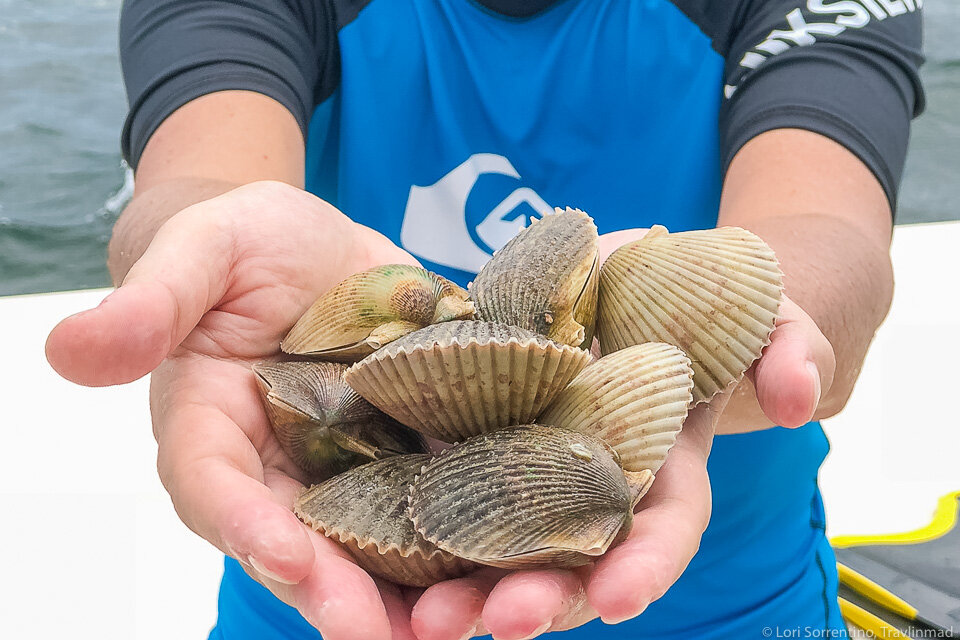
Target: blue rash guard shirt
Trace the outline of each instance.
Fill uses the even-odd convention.
[[[127,0],[121,25],[123,61],[131,107],[123,138],[125,156],[134,166],[154,129],[176,108],[205,93],[230,89],[258,90],[287,106],[304,128],[307,141],[307,188],[408,250],[430,269],[465,285],[495,250],[536,217],[558,206],[576,206],[593,215],[601,233],[659,223],[674,231],[715,226],[723,174],[736,151],[760,132],[781,127],[807,128],[840,141],[872,169],[894,205],[911,117],[922,107],[916,71],[919,64],[919,0],[799,1],[531,0],[527,2],[456,0],[279,1]],[[816,473],[829,447],[819,423],[794,430],[777,429],[717,437],[708,465],[713,492],[713,516],[696,557],[674,587],[636,619],[609,627],[597,621],[556,636],[563,638],[707,638],[840,637],[844,632],[836,601],[837,578],[832,552],[826,540]],[[227,559],[219,598],[220,616],[211,639],[318,638],[316,630]]]

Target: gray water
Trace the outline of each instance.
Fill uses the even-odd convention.
[[[104,263],[109,232],[124,201],[125,172],[120,156],[118,139],[126,109],[117,56],[117,18],[121,0],[0,0],[0,295],[104,286],[110,282]],[[928,61],[923,72],[928,93],[928,110],[915,124],[900,202],[899,223],[951,220],[960,215],[960,0],[926,0],[926,50]]]

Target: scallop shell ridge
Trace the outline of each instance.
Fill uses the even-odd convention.
[[[554,397],[589,363],[591,356],[583,350],[554,342],[544,337],[516,327],[481,321],[453,321],[432,326],[410,334],[386,346],[349,369],[345,376],[348,383],[370,402],[402,423],[426,435],[449,442],[456,442],[486,432],[532,421]]]
[[[295,502],[294,512],[306,525],[340,542],[363,568],[397,583],[412,586],[428,586],[439,581],[462,575],[474,568],[475,564],[441,550],[417,534],[407,514],[409,489],[416,475],[431,458],[430,454],[413,454],[389,458],[370,463],[302,491]]]
[[[589,346],[592,341],[595,323],[598,274],[599,237],[593,220],[582,211],[568,208],[532,221],[493,256],[470,285],[470,293],[480,319],[499,322],[535,331],[564,344]]]
[[[598,330],[602,351],[606,354],[634,344],[657,341],[679,346],[690,358],[694,372],[694,403],[704,402],[736,383],[769,342],[778,315],[783,289],[782,276],[775,254],[760,238],[743,229],[732,227],[670,234],[662,227],[654,227],[646,236],[615,251],[601,268]]]
[[[413,485],[410,500],[410,512],[418,532],[442,549],[479,563],[506,568],[579,566],[606,551],[613,542],[626,534],[632,522],[632,503],[636,492],[630,489],[610,447],[595,438],[558,428],[526,425],[483,435],[454,446],[426,466]]]
[[[401,336],[433,323],[459,318],[473,318],[474,308],[466,291],[450,281],[420,267],[400,264],[392,264],[375,267],[348,277],[316,300],[291,329],[281,343],[282,350],[288,353],[311,355],[348,362],[355,362],[381,346]]]
[[[565,428],[602,439],[619,454],[624,468],[629,471],[648,470],[655,473],[661,466],[681,429],[692,401],[693,375],[689,359],[679,348],[663,343],[647,343],[626,348],[603,357],[585,368],[552,402],[537,422]]]

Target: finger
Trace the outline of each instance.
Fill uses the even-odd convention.
[[[390,626],[391,634],[391,640],[417,640],[411,625],[411,607],[400,588],[396,585],[382,580],[376,580]]]
[[[52,367],[62,376],[74,382],[90,386],[102,386],[130,382],[152,371],[191,331],[204,313],[220,300],[228,283],[232,256],[231,230],[219,226],[199,209],[191,207],[172,218],[159,230],[147,250],[129,272],[122,285],[95,308],[66,318],[53,329],[46,342],[46,356]]]
[[[706,470],[706,457],[709,447],[705,442],[712,431],[712,413],[702,407],[692,412],[686,424],[680,438],[661,468],[651,489],[641,502],[642,510],[635,515],[632,529],[626,540],[606,553],[596,564],[587,581],[587,596],[589,603],[605,622],[613,624],[637,616],[653,601],[663,595],[682,573],[699,548],[699,542],[709,520],[710,506],[710,488]]]
[[[572,617],[578,614],[586,603],[585,591],[580,578],[575,572],[564,570],[538,570],[511,572],[499,582],[489,595],[483,608],[482,620],[486,628],[496,640],[518,640],[536,637],[553,629],[561,627]]]
[[[769,419],[779,425],[792,428],[802,426],[812,419],[821,399],[832,383],[836,364],[832,347],[812,319],[793,302],[785,298],[781,307],[781,317],[761,358],[751,372],[760,406]]]
[[[173,358],[158,370],[151,388],[151,407],[158,444],[158,471],[180,517],[190,528],[223,551],[281,582],[296,582],[305,576],[314,560],[313,546],[305,529],[289,509],[292,488],[281,484],[284,493],[280,496],[264,484],[264,474],[260,454],[247,434],[219,407],[205,403],[197,396],[196,375],[209,375],[229,380],[230,366],[198,368],[195,375],[183,373],[184,364]],[[170,377],[180,381],[179,385],[170,382]]]
[[[483,634],[481,617],[487,596],[504,572],[496,570],[485,569],[467,577],[445,581],[429,587],[417,601],[412,610],[411,619],[412,628],[419,640],[459,640]]]
[[[249,565],[243,566],[251,576],[270,590],[278,599],[295,608],[313,626],[320,631],[325,640],[411,640],[415,637],[409,629],[409,614],[397,589],[385,589],[382,599],[376,582],[352,561],[344,557],[332,542],[318,535],[312,535],[315,551],[315,559],[306,577],[296,584],[288,584],[271,579]]]

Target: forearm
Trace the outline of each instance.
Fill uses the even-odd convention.
[[[745,227],[757,233],[776,251],[785,275],[786,294],[811,316],[833,347],[837,365],[831,384],[823,389],[814,418],[830,417],[841,409],[851,393],[871,339],[886,314],[892,297],[893,277],[889,256],[890,224],[889,206],[879,184],[860,160],[835,143],[809,132],[782,130],[760,136],[744,148],[731,167],[725,187],[719,224]],[[738,432],[774,426],[760,409],[751,381],[747,380],[738,387],[720,422],[719,432]]]

